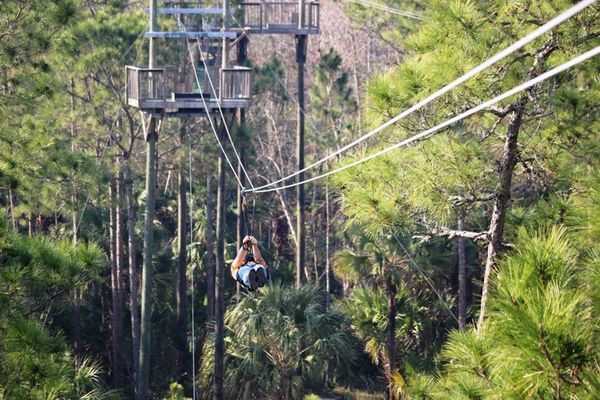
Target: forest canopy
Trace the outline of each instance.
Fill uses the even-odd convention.
[[[0,8],[0,399],[521,399],[591,399],[600,398],[600,59],[593,55],[550,77],[546,73],[600,46],[600,6],[593,0],[375,1],[238,2],[6,0]],[[248,286],[236,268],[252,259],[268,267],[264,287]],[[537,30],[540,34],[450,90],[438,91]],[[422,138],[417,136],[535,78],[538,82]],[[546,29],[550,20],[570,12],[563,22]]]

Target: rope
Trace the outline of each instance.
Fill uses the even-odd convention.
[[[200,90],[199,90],[204,107],[212,130],[222,153],[223,154],[239,185],[243,190],[245,190],[244,186],[241,180],[231,162],[225,150],[217,132],[212,119],[204,96],[201,89],[201,84],[196,70],[196,66],[193,57],[189,43],[186,40],[187,44],[189,57],[197,84]]]
[[[351,2],[383,11],[401,16],[418,20],[425,20],[426,18],[418,14],[397,9],[390,7],[386,5],[374,3],[364,0],[345,0]]]
[[[218,109],[224,126],[229,140],[233,149],[234,153],[243,172],[251,187],[254,188],[254,186],[242,162],[233,140],[221,107],[219,96],[218,96],[211,77],[208,71],[208,66],[201,48],[200,38],[197,38],[198,49],[204,66],[206,71],[206,75],[211,88],[216,100]],[[200,91],[203,90],[199,87]]]
[[[593,49],[560,65],[545,73],[497,96],[446,121],[420,133],[368,156],[336,169],[302,181],[278,187],[266,189],[257,189],[251,192],[258,193],[269,192],[293,187],[320,179],[334,174],[350,168],[385,154],[395,149],[406,146],[412,143],[430,138],[437,132],[492,105],[529,88],[559,73],[593,57],[600,53],[600,45]]]
[[[140,33],[132,43],[126,50],[122,56],[121,56],[117,62],[119,65],[134,46],[137,41],[145,34],[148,27],[149,26],[145,26]],[[140,42],[140,47],[138,47],[138,51],[136,53],[136,57],[135,61],[137,62],[138,54],[139,56],[141,46],[143,42],[144,41]]]
[[[435,288],[431,280],[419,266],[392,230],[389,230],[390,234],[392,235],[407,257],[414,267],[415,267],[431,288],[456,322],[459,323],[458,319],[446,302],[441,295]]]
[[[569,9],[503,50],[436,92],[371,131],[323,158],[302,169],[280,179],[264,185],[255,188],[257,192],[267,187],[273,186],[279,183],[294,177],[323,163],[331,159],[373,136],[411,114],[444,94],[448,92],[482,71],[496,63],[545,33],[595,2],[597,0],[584,0]]]
[[[196,400],[196,376],[195,353],[195,345],[196,341],[195,336],[195,315],[194,292],[194,263],[190,255],[191,265],[191,275],[190,279],[191,281],[191,309],[192,341],[192,366],[193,400]],[[192,152],[191,135],[188,135],[188,149],[189,171],[189,207],[190,229],[190,246],[194,241],[193,202],[192,156]],[[191,245],[190,247],[190,252],[191,254]]]
[[[247,210],[248,210],[247,197],[242,192],[243,203],[242,212],[244,219],[244,223],[245,227],[246,235],[251,235],[253,226],[254,226],[254,213],[256,206],[256,199],[254,196],[252,199],[252,205],[251,220],[250,224],[248,221]]]

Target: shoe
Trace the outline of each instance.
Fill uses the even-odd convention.
[[[258,275],[256,271],[255,270],[251,270],[249,273],[249,276],[250,290],[256,290],[256,289],[258,285]]]
[[[258,287],[262,287],[265,285],[266,281],[266,274],[265,270],[261,268],[257,273],[257,281]]]

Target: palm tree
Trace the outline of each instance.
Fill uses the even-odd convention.
[[[398,380],[399,374],[396,364],[397,297],[398,285],[400,281],[400,271],[404,262],[389,245],[383,248],[376,241],[372,240],[366,235],[362,235],[358,237],[362,253],[356,253],[349,249],[344,249],[336,253],[334,257],[334,273],[339,278],[348,280],[354,283],[361,283],[375,287],[372,292],[363,288],[355,289],[351,295],[347,309],[353,320],[353,326],[359,337],[366,342],[366,350],[376,364],[383,364],[384,371],[387,382],[386,397],[390,399],[395,386],[394,379]],[[386,337],[385,343],[382,337]]]
[[[352,344],[352,336],[343,315],[335,309],[326,310],[324,293],[312,286],[302,286],[298,288],[284,287],[278,284],[262,289],[257,295],[249,294],[227,311],[225,319],[226,323],[225,390],[227,398],[301,399],[306,388],[322,389],[334,383],[337,377],[350,371],[356,354]],[[210,373],[214,356],[209,346],[205,346],[202,369],[203,380],[202,386],[210,388]]]

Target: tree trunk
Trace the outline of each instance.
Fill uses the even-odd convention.
[[[116,325],[118,325],[116,318],[118,298],[117,294],[118,286],[118,282],[116,274],[116,247],[115,243],[116,239],[115,229],[116,225],[115,206],[116,201],[115,190],[115,180],[113,175],[110,179],[108,187],[109,197],[109,245],[111,285],[111,312],[110,316],[111,340],[110,374],[114,388],[117,387],[116,382],[116,373],[118,373],[117,358],[118,345],[116,334]]]
[[[16,221],[15,217],[14,208],[15,208],[13,194],[12,189],[10,183],[8,186],[8,194],[10,211],[11,221],[13,230],[16,231],[17,229]]]
[[[123,173],[124,177],[126,203],[127,209],[128,256],[129,282],[129,294],[131,327],[132,349],[133,380],[132,384],[135,398],[137,398],[137,385],[139,374],[140,325],[139,302],[139,275],[137,266],[136,255],[137,250],[135,228],[135,202],[133,194],[133,180],[128,158],[124,162],[124,169]]]
[[[178,203],[177,224],[177,251],[178,257],[177,280],[176,301],[177,305],[176,322],[177,327],[176,340],[178,351],[178,369],[180,373],[184,373],[186,368],[188,356],[187,345],[186,308],[186,280],[187,258],[187,226],[186,221],[187,211],[186,184],[185,173],[186,173],[184,152],[185,146],[184,140],[185,132],[184,122],[181,123],[178,141],[180,155],[177,176],[178,180],[177,205]]]
[[[111,337],[112,341],[111,364],[111,374],[113,386],[117,388],[121,386],[121,382],[122,372],[120,366],[122,335],[122,308],[121,304],[122,298],[121,291],[122,287],[120,270],[122,263],[120,259],[122,254],[120,248],[122,243],[119,237],[121,231],[119,227],[120,222],[120,216],[118,178],[112,177],[109,186],[109,202],[110,200],[109,215],[110,258],[111,276]]]
[[[206,217],[207,219],[205,228],[206,252],[205,258],[207,274],[207,323],[210,325],[214,319],[215,315],[215,261],[214,224],[214,195],[212,187],[212,174],[209,172],[206,179],[206,188],[207,192],[206,205]]]
[[[123,322],[124,318],[123,311],[123,234],[122,229],[123,225],[122,216],[122,188],[121,177],[117,171],[117,176],[115,180],[115,250],[116,298],[116,303],[113,303],[113,322],[115,333],[115,342],[116,354],[115,363],[117,370],[113,372],[115,373],[113,384],[118,388],[122,387],[123,383],[123,373],[122,369],[123,363],[122,351],[123,331]]]
[[[287,201],[286,202],[284,191],[277,190],[276,193],[279,200],[280,200],[281,208],[283,212],[295,245],[298,246],[298,241],[293,221],[292,220],[291,213],[288,208]]]
[[[77,366],[79,366],[81,351],[81,344],[80,340],[81,336],[81,327],[80,296],[80,291],[77,287],[73,292],[74,310],[72,318],[73,326],[73,339],[75,351],[75,361]],[[73,246],[76,246],[78,241],[77,218],[77,213],[74,205],[73,204],[72,217],[73,229],[73,233],[72,240]]]
[[[517,161],[518,149],[518,134],[522,123],[526,98],[522,97],[517,103],[514,110],[510,115],[510,119],[501,159],[499,165],[499,181],[495,191],[495,197],[489,233],[489,241],[482,289],[480,311],[477,330],[481,333],[483,328],[488,297],[491,273],[494,268],[496,258],[502,247],[505,221],[510,195],[513,171]]]
[[[217,195],[217,221],[216,236],[217,246],[215,278],[215,361],[214,372],[215,400],[223,400],[223,385],[224,333],[224,267],[225,263],[224,256],[224,225],[225,221],[224,214],[225,178],[225,160],[222,152],[219,152],[218,173],[219,181]],[[225,141],[224,128],[222,125],[220,132],[221,139]]]
[[[480,311],[477,328],[479,334],[483,333],[491,273],[494,268],[497,255],[502,250],[504,228],[507,210],[511,195],[512,176],[518,157],[518,135],[522,124],[526,106],[529,96],[535,96],[535,88],[530,88],[512,105],[509,117],[509,122],[502,155],[498,170],[499,180],[494,193],[494,205],[490,224],[488,248],[482,289]],[[552,52],[557,49],[556,36],[552,35],[535,55],[534,63],[527,73],[526,79],[530,80],[539,75],[539,68]]]
[[[316,209],[316,186],[313,186],[313,193],[311,205],[312,213],[311,217],[312,221],[312,242],[313,264],[315,280],[315,287],[320,285],[319,279],[318,262],[318,248],[317,235],[318,221]],[[308,274],[307,275],[307,281],[311,282],[310,281]]]
[[[330,296],[330,257],[330,215],[329,192],[329,186],[326,180],[325,189],[326,211],[326,222],[325,245],[325,276],[326,298],[326,306],[328,310],[329,308],[331,299]]]
[[[459,236],[458,241],[458,281],[459,285],[458,292],[458,311],[459,329],[464,331],[466,324],[466,262],[465,243],[465,239]],[[464,220],[462,216],[458,218],[458,230],[460,231],[464,230]]]
[[[298,170],[304,169],[304,66],[306,58],[307,40],[307,35],[296,35],[296,50],[297,72],[297,93],[298,97],[296,150],[297,164]],[[297,194],[296,211],[297,217],[296,221],[297,225],[296,232],[297,237],[296,260],[296,287],[300,287],[305,273],[305,240],[304,217],[304,184],[297,185]],[[300,173],[297,177],[297,182],[304,180],[304,173]]]
[[[386,396],[387,400],[392,399],[393,379],[393,375],[396,369],[396,346],[395,333],[396,325],[395,320],[396,314],[395,303],[396,287],[391,277],[387,277],[385,284],[385,289],[387,297],[388,308],[387,313],[387,320],[388,324],[387,331],[387,342],[388,358],[387,373],[386,373],[388,382],[387,383]]]

